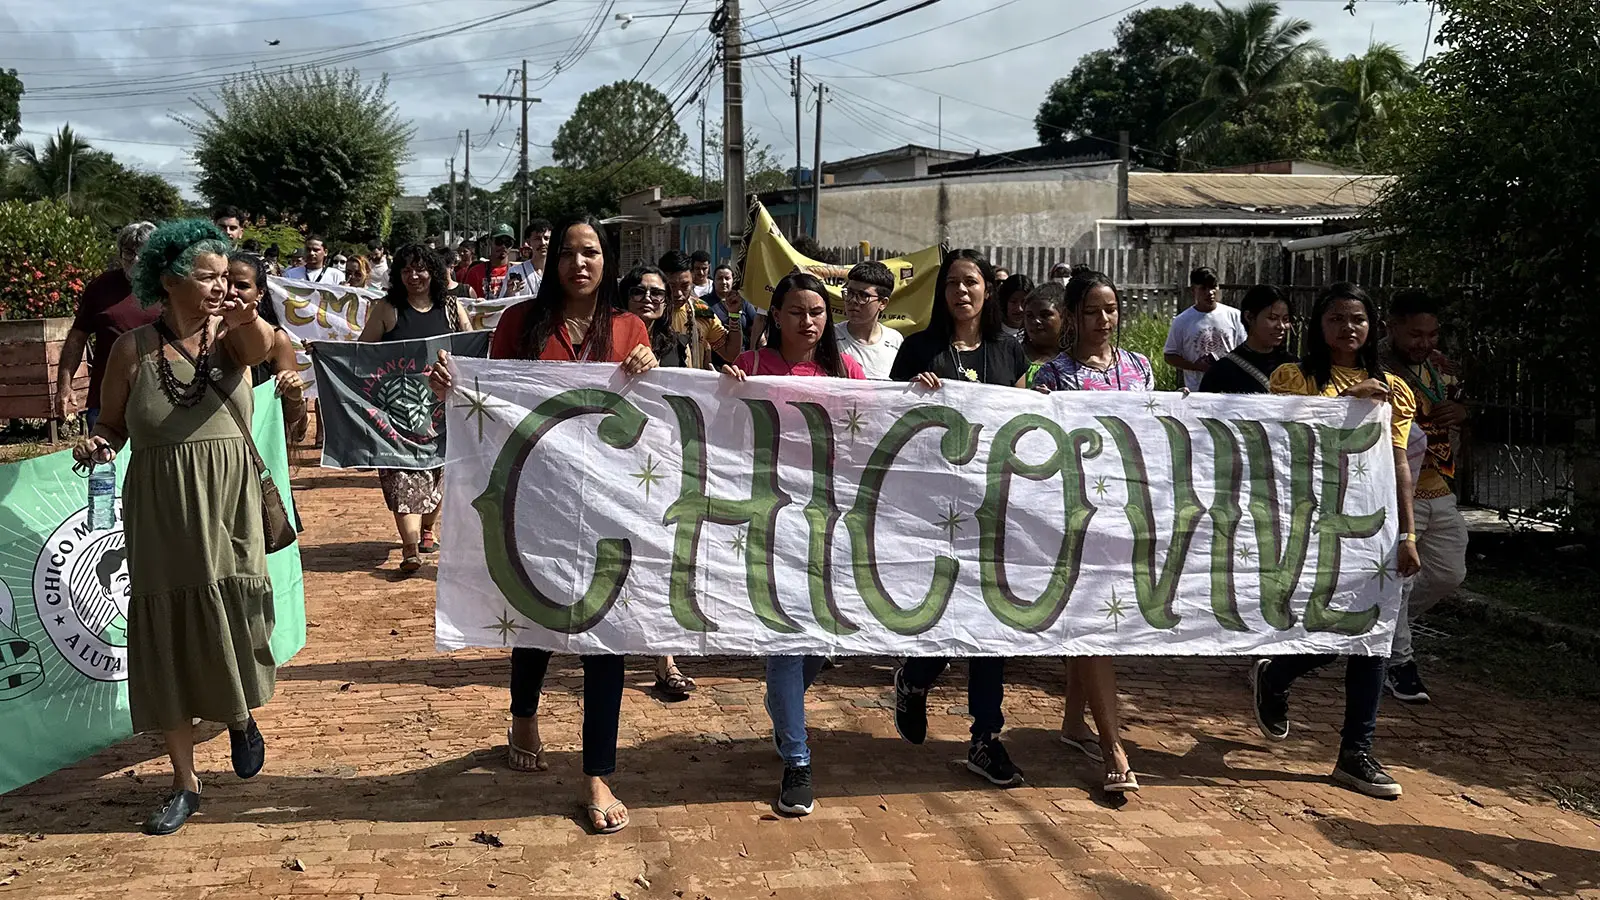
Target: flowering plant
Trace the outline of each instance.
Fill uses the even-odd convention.
[[[72,315],[86,283],[105,270],[110,254],[109,242],[89,220],[72,216],[64,204],[52,201],[29,203],[11,201],[0,204],[0,319],[46,318]]]

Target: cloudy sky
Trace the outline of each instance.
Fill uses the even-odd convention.
[[[403,185],[411,194],[445,181],[450,157],[463,164],[460,131],[473,131],[473,181],[491,185],[513,174],[516,120],[475,98],[477,94],[509,90],[508,68],[528,59],[532,93],[542,99],[529,118],[535,166],[549,161],[549,143],[584,91],[640,73],[670,96],[686,95],[713,49],[706,27],[717,0],[322,0],[246,0],[225,4],[173,0],[155,5],[111,0],[0,4],[0,66],[17,69],[25,84],[22,139],[39,141],[68,121],[92,143],[133,165],[165,175],[191,196],[195,173],[188,132],[172,117],[194,111],[193,97],[208,98],[223,78],[246,70],[316,62],[358,67],[366,78],[389,74],[391,100],[417,130]],[[1164,5],[1159,0],[940,0],[892,21],[799,49],[808,82],[822,79],[832,90],[824,115],[824,159],[836,159],[914,142],[991,152],[1036,144],[1031,118],[1051,81],[1068,73],[1081,54],[1111,45],[1114,24],[1134,8]],[[748,51],[776,50],[746,64],[746,123],[787,162],[794,156],[794,110],[784,43],[804,42],[915,4],[910,0],[889,0],[828,25],[795,31],[865,5],[869,0],[743,0]],[[1345,0],[1281,0],[1283,12],[1312,21],[1315,34],[1336,56],[1359,52],[1373,39],[1395,43],[1414,60],[1424,48],[1430,11],[1423,0],[1363,0],[1355,17],[1344,11]],[[680,119],[698,166],[699,107],[688,104]],[[708,93],[708,118],[721,120],[720,76]],[[802,136],[809,166],[813,129],[809,102]]]

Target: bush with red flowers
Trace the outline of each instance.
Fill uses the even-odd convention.
[[[89,220],[72,216],[63,203],[48,201],[29,203],[10,201],[0,204],[0,319],[23,319],[71,316],[86,283],[105,270],[110,258],[110,242]]]

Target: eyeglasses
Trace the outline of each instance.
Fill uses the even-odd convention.
[[[642,298],[646,298],[654,300],[665,300],[667,296],[667,291],[662,288],[648,288],[641,286],[635,286],[629,290],[629,297]]]
[[[843,297],[847,303],[863,304],[877,300],[884,299],[876,294],[849,288],[843,290]]]

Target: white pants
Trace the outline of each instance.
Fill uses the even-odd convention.
[[[1466,576],[1467,524],[1457,508],[1456,496],[1450,494],[1439,498],[1414,500],[1414,524],[1421,569],[1414,579],[1408,594],[1403,597],[1390,659],[1391,666],[1413,662],[1411,623],[1414,619],[1424,614],[1461,585]]]

